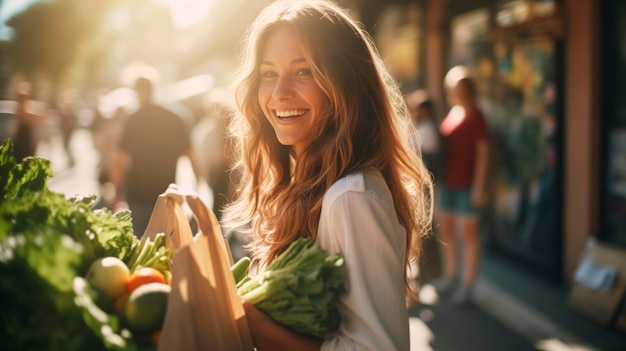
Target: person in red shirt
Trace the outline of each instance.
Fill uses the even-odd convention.
[[[478,235],[478,210],[485,202],[485,182],[488,159],[488,127],[484,117],[477,104],[477,90],[474,80],[470,77],[466,68],[461,66],[456,66],[449,71],[445,80],[449,98],[452,107],[439,128],[445,141],[445,160],[443,177],[438,188],[438,222],[442,245],[443,277],[434,283],[439,294],[445,297],[452,294],[452,302],[457,305],[467,304],[471,299],[472,289],[476,278],[480,257],[480,245]],[[459,277],[458,257],[462,257],[463,275]],[[459,234],[458,247],[454,229],[458,223]],[[464,255],[459,255],[462,249]]]

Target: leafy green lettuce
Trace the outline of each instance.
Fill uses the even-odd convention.
[[[338,327],[340,318],[337,306],[337,298],[343,291],[344,276],[343,271],[343,258],[339,255],[329,255],[309,238],[300,238],[295,241],[280,255],[273,261],[261,275],[241,281],[238,285],[238,294],[280,324],[300,333],[320,338]]]
[[[3,311],[0,315],[0,337],[3,341],[3,350],[98,350],[107,348],[85,323],[82,317],[83,310],[76,305],[72,282],[76,276],[84,276],[91,262],[100,257],[113,256],[126,260],[137,240],[132,231],[130,211],[113,213],[107,209],[91,210],[96,196],[67,199],[64,195],[50,191],[47,186],[47,181],[52,175],[49,161],[42,158],[28,157],[18,164],[12,155],[13,144],[8,138],[0,148],[0,299],[3,303]],[[108,347],[121,350],[125,347]]]

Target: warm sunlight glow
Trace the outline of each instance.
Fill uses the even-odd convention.
[[[535,346],[538,350],[547,351],[599,351],[592,347],[586,345],[582,345],[573,343],[566,343],[562,341],[557,338],[549,338],[551,339],[540,340]]]
[[[152,0],[157,3],[166,3],[170,8],[175,28],[184,28],[192,26],[206,17],[216,0]]]
[[[418,318],[410,317],[409,319],[410,341],[410,351],[433,351],[431,344],[434,340],[434,336],[432,331],[423,321]]]

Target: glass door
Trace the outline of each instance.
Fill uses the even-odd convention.
[[[602,28],[602,50],[603,54],[602,65],[603,88],[602,115],[603,122],[602,135],[603,145],[601,195],[601,228],[599,236],[601,240],[626,247],[626,102],[624,98],[626,94],[626,1],[604,1]]]
[[[559,45],[555,39],[546,35],[536,35],[495,43],[494,52],[497,74],[494,91],[491,98],[490,183],[490,205],[485,212],[486,229],[490,235],[493,245],[525,259],[556,275],[560,269],[561,237],[561,141],[562,121],[560,115],[560,70]]]

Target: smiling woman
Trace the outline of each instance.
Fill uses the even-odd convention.
[[[406,272],[409,261],[416,260],[420,237],[430,229],[432,204],[432,186],[429,174],[411,143],[411,121],[398,86],[386,69],[369,36],[359,24],[333,1],[274,1],[260,13],[248,32],[245,55],[236,87],[237,110],[232,119],[231,129],[237,155],[238,195],[225,214],[224,226],[252,233],[251,257],[261,270],[270,264],[294,242],[303,237],[311,238],[331,255],[340,254],[345,260],[346,293],[337,301],[342,320],[337,331],[320,339],[305,337],[275,322],[253,306],[253,300],[244,304],[255,347],[260,350],[409,350],[409,324],[406,303],[413,296]]]

